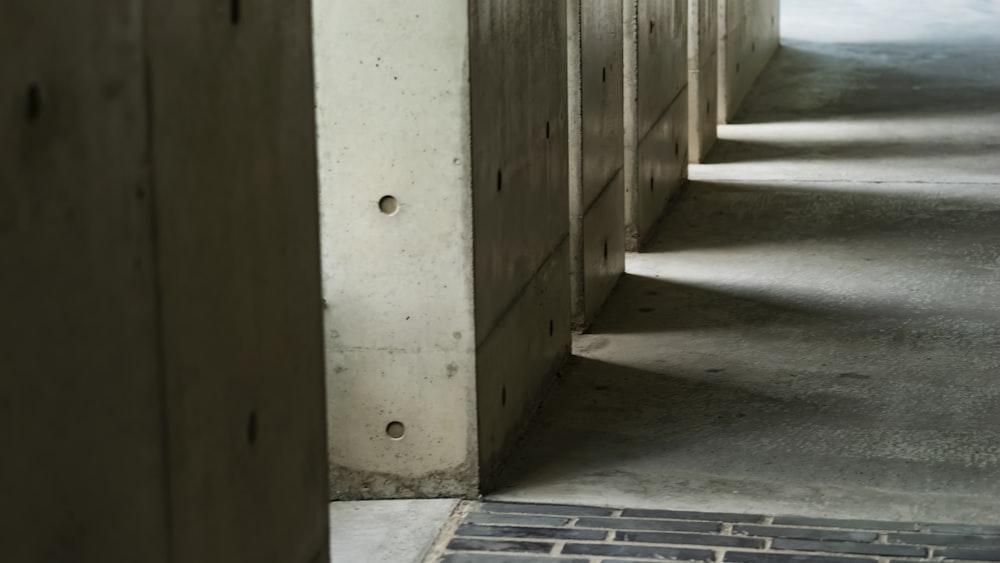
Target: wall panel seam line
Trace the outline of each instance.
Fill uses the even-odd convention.
[[[528,278],[526,283],[521,286],[508,303],[500,312],[497,316],[495,320],[484,333],[482,341],[476,344],[477,351],[487,342],[503,321],[516,306],[527,291],[527,290],[538,276],[563,248],[568,243],[569,235],[567,231],[559,240],[552,250]]]
[[[686,95],[688,88],[688,84],[686,83],[679,91],[675,97],[671,99],[671,100],[654,120],[652,125],[649,128],[637,141],[637,146],[644,142],[656,128],[657,124],[661,123],[673,108],[674,104],[678,102],[683,95]]]
[[[590,212],[606,194],[612,187],[616,183],[616,179],[623,173],[623,168],[619,168],[612,174],[610,179],[587,205],[580,216],[582,218],[586,217]]]

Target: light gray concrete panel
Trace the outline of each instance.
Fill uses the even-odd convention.
[[[63,4],[22,0],[0,2],[0,205],[0,340],[0,500],[0,552],[4,561],[34,563],[51,562],[168,561],[162,412],[157,361],[149,186],[146,178],[141,3],[134,0],[85,0]]]
[[[480,476],[488,481],[496,465],[532,413],[554,369],[568,353],[570,302],[568,279],[569,246],[566,21],[566,3],[523,1],[469,3],[473,218],[475,227],[474,254]]]
[[[146,3],[153,190],[156,210],[164,388],[167,406],[172,558],[187,563],[313,562],[327,560],[327,525],[322,333],[310,3],[306,0],[263,0],[220,4],[184,0]]]
[[[571,275],[574,327],[581,328],[591,320],[624,268],[624,204],[621,173],[623,162],[623,114],[622,5],[620,0],[590,2],[568,1],[568,48],[570,153]],[[616,198],[619,213],[609,213],[604,208],[597,216],[590,213],[598,199]]]
[[[718,61],[717,52],[718,42],[717,25],[719,20],[717,10],[718,0],[689,0],[689,31],[688,46],[689,92],[689,160],[693,163],[701,162],[711,148],[717,138],[718,86]]]
[[[780,14],[780,0],[720,0],[718,25],[719,41],[719,123],[727,123],[735,116],[743,99],[780,44],[779,30]]]
[[[686,175],[687,147],[688,143],[687,96],[688,67],[687,62],[687,2],[680,0],[641,1],[623,0],[624,12],[623,16],[625,75],[625,161],[626,249],[633,251],[638,250],[650,227],[664,212],[670,197],[683,182]]]
[[[461,495],[477,492],[472,227],[468,19],[464,2],[453,0],[401,4],[390,0],[368,2],[362,10],[355,1],[316,1],[315,30],[323,238],[324,289],[328,384],[331,487],[334,498]],[[395,439],[387,432],[393,421],[403,424],[403,438]]]
[[[397,500],[334,502],[330,504],[330,520],[331,528],[330,557],[332,563],[421,563],[437,538],[440,530],[447,524],[459,501],[454,499],[429,499],[425,500]]]

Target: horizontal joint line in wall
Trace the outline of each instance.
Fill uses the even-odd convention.
[[[688,90],[689,84],[685,83],[685,84],[673,99],[667,104],[665,108],[656,118],[650,127],[637,141],[637,146],[641,144],[648,138],[650,134],[671,110],[675,104],[680,100],[682,96],[686,96]]]
[[[550,253],[532,273],[497,317],[493,324],[487,329],[481,340],[477,341],[476,349],[478,350],[481,346],[487,342],[503,321],[518,303],[532,283],[568,241],[570,233],[566,232],[561,238]]]

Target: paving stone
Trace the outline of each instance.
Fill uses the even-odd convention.
[[[679,533],[621,531],[616,533],[615,540],[627,542],[693,545],[700,545],[716,547],[736,547],[754,549],[764,548],[765,543],[764,539],[701,534]]]
[[[819,528],[807,528],[749,525],[738,525],[733,527],[733,534],[766,537],[826,541],[841,541],[865,543],[874,542],[879,536],[879,532],[859,531],[847,531]]]
[[[947,561],[956,560],[971,561],[995,562],[1000,561],[1000,548],[996,549],[984,549],[953,547],[935,549],[935,558],[943,557]]]
[[[588,559],[573,558],[573,559],[531,556],[521,556],[506,554],[487,554],[458,553],[454,554],[448,554],[441,559],[441,563],[589,563]]]
[[[640,509],[627,509],[622,512],[622,517],[635,518],[652,518],[671,519],[690,520],[713,521],[732,523],[758,523],[763,521],[765,517],[760,515],[735,514],[731,513],[698,512],[690,511],[656,510]]]
[[[974,535],[1000,535],[1000,526],[984,525],[952,524],[931,524],[926,526],[931,533],[957,534]]]
[[[534,542],[489,540],[468,538],[454,538],[448,544],[447,549],[451,551],[474,551],[497,552],[538,553],[550,553],[554,543]]]
[[[840,528],[870,530],[903,531],[919,531],[917,523],[864,520],[841,520],[825,518],[813,518],[786,516],[774,517],[773,524],[778,525]]]
[[[549,527],[558,527],[567,525],[571,519],[564,517],[542,516],[538,515],[510,514],[477,512],[473,512],[468,514],[465,521],[471,524],[494,525],[544,526]]]
[[[717,523],[690,521],[680,521],[645,519],[603,518],[580,518],[576,524],[577,527],[594,528],[600,528],[622,530],[663,531],[692,532],[717,532],[721,530],[721,524]]]
[[[597,507],[559,505],[509,503],[482,503],[477,509],[482,512],[507,513],[536,514],[558,516],[610,516],[614,513],[613,509]]]
[[[890,543],[903,543],[919,545],[950,546],[963,547],[995,547],[1000,548],[1000,536],[983,536],[948,534],[901,533],[903,534],[890,534],[886,537]]]
[[[714,560],[714,551],[672,547],[664,546],[615,545],[603,544],[571,544],[564,545],[562,554],[574,555],[603,556],[653,559],[660,560],[665,559],[679,561],[709,562]]]
[[[752,552],[727,552],[722,560],[726,563],[875,563],[876,560],[869,558],[863,558],[817,555],[796,555],[769,553]]]
[[[926,557],[928,549],[921,547],[906,545],[886,545],[866,543],[802,540],[779,538],[772,541],[772,549],[777,550],[824,552],[829,553],[844,553],[868,555],[898,556],[905,557]]]
[[[607,532],[603,530],[591,529],[561,528],[525,527],[505,526],[486,526],[465,524],[457,528],[456,536],[469,536],[520,539],[549,539],[568,540],[601,541],[607,538]]]

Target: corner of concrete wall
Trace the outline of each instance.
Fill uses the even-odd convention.
[[[622,15],[625,64],[625,158],[626,248],[631,251],[640,250],[643,242],[666,211],[668,203],[686,180],[688,156],[688,113],[687,0],[657,0],[643,1],[623,0],[624,9],[633,11]]]
[[[339,499],[476,495],[478,488],[476,397],[476,328],[474,323],[469,56],[469,18],[463,4],[452,0],[430,0],[403,4],[390,0],[374,0],[362,6],[350,0],[315,1],[315,30],[321,193],[325,331],[326,339],[331,497]]]
[[[717,139],[718,105],[718,0],[689,0],[689,26],[688,49],[689,89],[689,136],[690,142],[689,159],[690,163],[699,163],[703,161]]]
[[[472,140],[472,176],[475,272],[476,378],[479,437],[479,465],[481,478],[487,486],[497,466],[533,414],[546,387],[569,352],[570,300],[568,277],[570,257],[568,176],[566,3],[520,0],[507,2],[469,2]]]
[[[570,224],[572,257],[573,327],[581,330],[595,317],[624,270],[624,245],[625,227],[623,170],[624,162],[622,5],[620,1],[589,2],[569,1],[568,28],[568,74],[569,112]]]
[[[780,0],[719,0],[719,75],[719,123],[728,123],[734,118],[745,96],[780,45]]]

